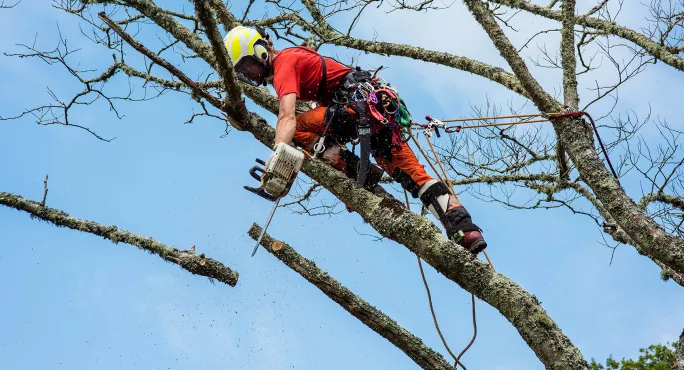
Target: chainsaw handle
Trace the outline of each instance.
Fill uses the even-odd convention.
[[[263,189],[261,188],[255,188],[247,186],[243,186],[243,188],[267,200],[271,201],[275,201],[279,198],[270,194]]]
[[[260,182],[262,177],[265,172],[264,168],[258,166],[254,166],[249,170],[249,174],[255,179]],[[261,173],[261,175],[260,175],[256,173]]]

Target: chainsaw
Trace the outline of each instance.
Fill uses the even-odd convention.
[[[254,256],[263,237],[269,225],[281,198],[287,194],[292,186],[301,167],[304,159],[304,152],[284,143],[280,143],[275,146],[275,150],[268,162],[262,160],[257,158],[255,162],[264,167],[256,166],[252,167],[249,171],[250,175],[255,179],[260,182],[259,188],[244,186],[245,189],[265,199],[275,202],[271,211],[258,239],[252,254]]]

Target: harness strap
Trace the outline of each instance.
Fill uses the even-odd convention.
[[[366,105],[365,101],[356,101],[351,107],[357,115],[357,126],[360,149],[360,158],[356,188],[362,188],[366,181],[369,172],[371,145],[371,124],[368,116],[366,113]]]

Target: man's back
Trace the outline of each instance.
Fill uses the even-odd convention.
[[[297,93],[297,100],[310,101],[317,101],[322,105],[327,105],[331,98],[331,94],[339,85],[344,76],[351,71],[351,69],[330,58],[325,57],[326,71],[326,85],[323,90],[323,95],[319,100],[317,96],[322,77],[323,70],[320,56],[312,49],[305,47],[294,47],[279,51],[273,61],[274,79],[274,85],[278,98],[289,93]]]

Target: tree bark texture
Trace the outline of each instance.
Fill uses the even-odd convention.
[[[553,120],[554,128],[559,136],[558,140],[563,144],[583,179],[591,188],[610,215],[640,248],[647,255],[657,263],[659,262],[670,268],[679,274],[684,274],[684,241],[666,232],[642,212],[609,171],[596,150],[591,132],[580,119],[565,118]],[[464,2],[488,34],[502,56],[509,64],[529,94],[533,102],[543,112],[556,112],[561,108],[559,103],[543,90],[530,73],[522,59],[503,32],[489,10],[481,0],[464,0]]]
[[[314,262],[303,257],[287,244],[273,238],[269,234],[265,234],[261,243],[266,250],[318,288],[331,299],[367,326],[386,339],[401,350],[423,369],[451,369],[455,368],[443,358],[443,356],[425,345],[422,340],[406,330],[391,318],[355,294],[318,267]],[[247,233],[256,241],[262,230],[257,224],[253,224]]]
[[[136,246],[158,256],[167,261],[173,263],[194,274],[217,280],[232,286],[236,286],[238,279],[238,273],[225,266],[221,262],[196,254],[192,251],[183,251],[170,247],[151,238],[142,236],[119,229],[115,226],[107,226],[91,221],[83,220],[73,217],[62,211],[42,206],[37,202],[25,199],[20,196],[0,191],[0,204],[28,213],[35,217],[49,222],[57,226],[66,227],[100,236],[115,243],[121,242]]]
[[[585,15],[580,15],[575,17],[575,24],[594,29],[625,39],[641,47],[654,57],[675,68],[684,71],[684,59],[673,53],[665,46],[654,41],[642,34],[626,27],[620,26],[613,22],[606,21],[598,18]],[[543,17],[559,21],[563,20],[563,11],[558,11],[545,7],[533,4],[525,0],[489,0],[489,2],[508,6],[512,8],[524,10]]]

